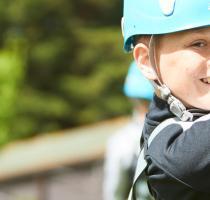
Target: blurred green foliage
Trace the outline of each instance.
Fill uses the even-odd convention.
[[[23,48],[21,47],[23,43],[19,40],[14,40],[14,38],[7,39],[9,40],[5,40],[5,45],[0,52],[0,105],[1,109],[0,114],[0,145],[10,141],[12,137],[12,125],[16,120],[16,102],[18,101],[20,88],[24,77],[25,65],[26,64],[25,60],[26,56],[23,52]]]
[[[122,86],[131,56],[125,55],[122,49],[122,38],[120,28],[120,20],[122,13],[122,1],[118,0],[110,0],[106,1],[96,0],[71,1],[67,0],[0,0],[0,7],[0,91],[1,95],[0,102],[1,109],[0,116],[0,143],[2,144],[14,139],[24,138],[44,132],[67,128],[97,121],[128,113],[130,106],[122,93]]]

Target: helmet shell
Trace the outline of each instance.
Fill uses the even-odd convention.
[[[133,43],[133,36],[138,35],[147,35],[164,34],[176,32],[210,25],[210,0],[124,0],[124,21],[122,29],[124,37],[124,49],[131,52]],[[171,4],[171,12],[165,14],[162,5],[167,1]]]
[[[124,94],[128,97],[132,98],[141,99],[151,100],[153,96],[154,90],[152,86],[148,80],[143,76],[141,72],[138,68],[135,62],[132,62],[129,68],[125,81],[123,91],[124,89]]]

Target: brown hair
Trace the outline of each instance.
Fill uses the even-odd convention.
[[[151,36],[152,35],[135,35],[133,39],[134,41],[134,46],[138,44],[138,43],[142,43],[148,46],[149,44],[149,40]]]

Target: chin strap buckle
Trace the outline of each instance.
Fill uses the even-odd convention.
[[[186,108],[181,101],[172,95],[169,88],[166,85],[162,84],[161,86],[155,83],[156,88],[161,99],[165,100],[169,104],[169,108],[172,113],[176,116],[183,121],[192,121],[193,119],[193,114],[186,110]],[[153,84],[154,86],[154,83]]]
[[[186,110],[186,107],[181,103],[182,102],[173,96],[171,95],[169,96],[167,101],[169,105],[170,111],[178,117],[183,121],[192,121],[193,119],[193,114]]]

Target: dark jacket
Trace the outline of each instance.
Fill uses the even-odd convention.
[[[194,117],[192,122],[187,122],[173,123],[166,126],[154,139],[148,149],[145,150],[145,155],[148,165],[146,169],[146,173],[148,180],[149,189],[153,196],[158,200],[210,200],[210,116],[209,112],[196,109],[189,110],[192,112]],[[143,131],[143,142],[145,148],[148,138],[155,127],[165,120],[175,116],[169,111],[167,103],[155,96],[150,106],[150,108],[145,120],[145,125]]]

